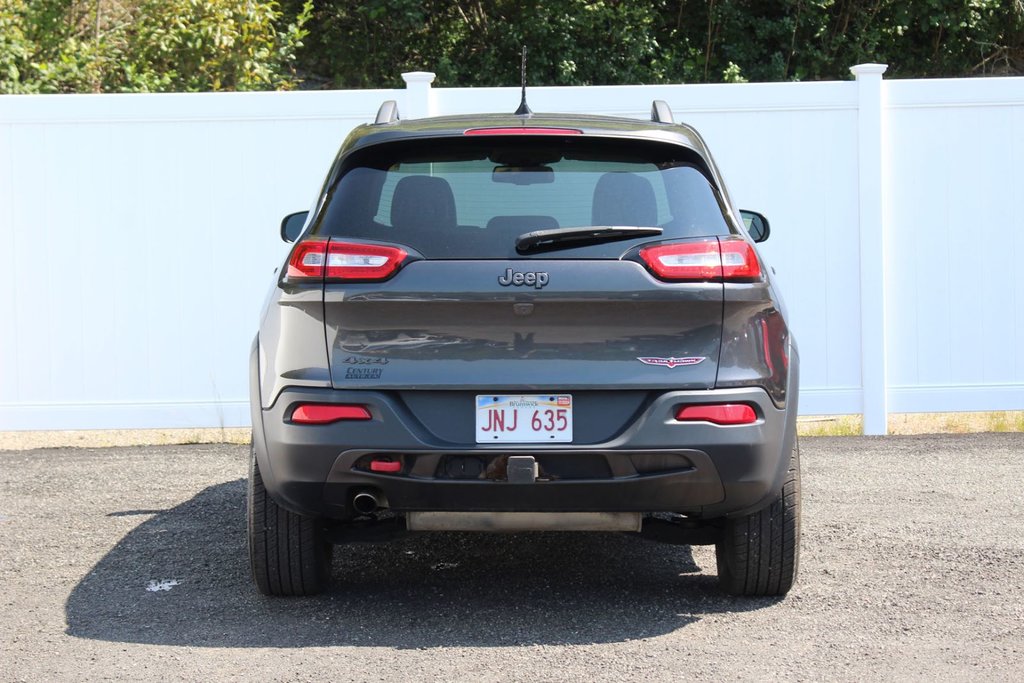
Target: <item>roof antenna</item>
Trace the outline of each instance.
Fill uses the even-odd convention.
[[[521,66],[521,85],[522,91],[521,102],[518,108],[513,115],[522,116],[532,116],[532,111],[529,107],[526,101],[526,68],[527,48],[524,44],[522,47]]]

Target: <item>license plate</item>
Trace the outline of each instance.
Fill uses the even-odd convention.
[[[571,395],[546,394],[542,395],[476,395],[476,443],[510,442],[527,443],[552,442],[572,442],[572,399]]]

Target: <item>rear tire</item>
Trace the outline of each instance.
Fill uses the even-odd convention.
[[[789,468],[779,498],[766,508],[746,516],[727,519],[720,538],[716,545],[716,556],[720,586],[727,593],[740,596],[783,596],[790,590],[798,574],[800,536],[800,511],[801,505],[799,449],[796,443],[790,455]]]
[[[329,585],[333,546],[327,541],[320,520],[291,512],[279,506],[266,492],[253,448],[250,458],[247,504],[248,547],[253,580],[262,594],[277,596],[308,596],[323,592]]]

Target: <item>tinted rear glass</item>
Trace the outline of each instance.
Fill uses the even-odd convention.
[[[589,226],[662,227],[662,235],[559,250],[539,257],[616,258],[637,244],[647,241],[729,234],[729,228],[699,156],[685,148],[644,142],[583,138],[532,139],[497,137],[485,139],[450,138],[380,144],[350,155],[329,194],[327,204],[313,231],[320,234],[403,244],[430,258],[516,258],[515,238],[530,231]]]

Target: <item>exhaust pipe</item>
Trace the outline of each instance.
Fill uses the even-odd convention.
[[[370,514],[376,511],[381,505],[381,501],[376,493],[368,491],[362,491],[354,495],[352,501],[352,505],[355,511],[361,514]]]

